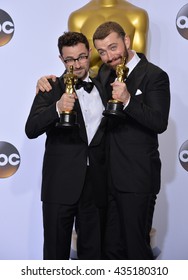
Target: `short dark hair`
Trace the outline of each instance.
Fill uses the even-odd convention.
[[[58,42],[58,47],[60,55],[62,55],[62,48],[65,46],[74,46],[78,44],[79,43],[83,43],[87,49],[88,51],[89,49],[89,43],[85,35],[79,32],[64,32],[64,34],[59,37]]]
[[[116,32],[123,40],[126,34],[124,30],[121,25],[120,25],[116,22],[109,21],[107,22],[102,23],[104,24],[99,25],[93,35],[93,43],[95,46],[94,41],[97,40],[102,40],[106,38],[110,33],[115,32]]]

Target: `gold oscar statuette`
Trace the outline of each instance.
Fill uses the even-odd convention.
[[[77,122],[77,115],[76,111],[72,111],[74,110],[70,111],[63,111],[60,115],[60,121],[55,125],[58,127],[73,127],[78,125]],[[76,75],[73,74],[73,66],[71,65],[68,70],[66,74],[64,74],[63,79],[64,77],[64,82],[66,86],[65,91],[68,94],[73,94],[74,90],[74,86],[77,82],[78,79]]]
[[[122,111],[123,111],[123,104],[121,101],[114,99],[112,99],[108,101],[105,111],[103,113],[104,116],[112,116],[125,117],[125,116]],[[126,58],[124,57],[121,64],[117,65],[116,70],[117,79],[118,81],[123,83],[124,81],[127,77],[127,75],[129,70],[127,66],[126,68]]]
[[[83,6],[74,11],[69,15],[68,22],[68,27],[69,31],[83,32],[86,36],[89,41],[89,44],[92,50],[91,56],[90,67],[90,75],[95,76],[98,72],[98,70],[102,63],[99,55],[93,44],[93,35],[97,27],[101,24],[108,21],[114,21],[118,23],[122,26],[126,33],[130,38],[130,48],[137,52],[146,54],[147,50],[147,41],[149,26],[149,17],[147,11],[140,7],[136,6],[129,2],[143,2],[141,1],[115,0],[90,0]]]

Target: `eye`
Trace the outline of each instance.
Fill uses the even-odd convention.
[[[116,47],[118,46],[114,45],[112,46],[111,47],[111,51],[114,51],[118,48]]]
[[[103,51],[99,51],[99,55],[102,56],[104,56],[106,53]]]
[[[84,55],[82,56],[81,56],[77,59],[80,60],[85,60],[86,58],[86,56]]]
[[[74,61],[74,60],[70,58],[68,58],[63,61],[68,64],[75,62]]]
[[[82,55],[77,59],[79,60],[77,61],[84,62],[88,59],[88,55]]]

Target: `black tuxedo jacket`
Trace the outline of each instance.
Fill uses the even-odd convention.
[[[43,202],[57,203],[61,203],[69,205],[73,204],[78,201],[84,184],[87,166],[87,158],[89,158],[90,170],[91,178],[95,192],[96,203],[99,207],[105,205],[106,201],[106,168],[105,145],[105,118],[102,118],[100,125],[94,137],[88,146],[88,142],[85,125],[78,99],[75,103],[74,109],[77,113],[78,122],[80,126],[78,129],[66,128],[57,128],[56,123],[60,121],[56,109],[56,103],[65,91],[65,86],[62,75],[55,83],[51,81],[52,89],[50,92],[46,93],[39,92],[35,97],[26,123],[25,130],[26,134],[30,139],[35,138],[44,133],[46,133],[45,151],[44,155],[42,177],[42,191],[41,198]],[[94,79],[92,79],[98,90],[104,106],[106,105],[106,96],[99,83]]]
[[[124,110],[124,119],[119,118],[110,120],[111,124],[109,128],[109,143],[110,149],[109,158],[112,183],[119,191],[127,192],[158,193],[160,188],[160,177],[161,163],[158,148],[158,134],[163,132],[167,129],[170,103],[170,97],[169,80],[168,76],[163,70],[149,62],[143,54],[138,54],[141,59],[140,61],[130,74],[126,80],[126,84],[131,96],[130,102]],[[98,78],[106,89],[108,89],[108,98],[111,99],[111,91],[110,84],[114,79],[112,72],[106,65],[102,65],[98,74]]]

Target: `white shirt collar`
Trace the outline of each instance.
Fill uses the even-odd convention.
[[[129,75],[139,62],[140,60],[139,56],[137,54],[134,50],[131,51],[135,54],[134,55],[132,58],[126,65],[129,69],[128,75],[129,77]]]
[[[91,81],[89,77],[89,72],[86,77],[83,81],[89,82],[90,81]]]

